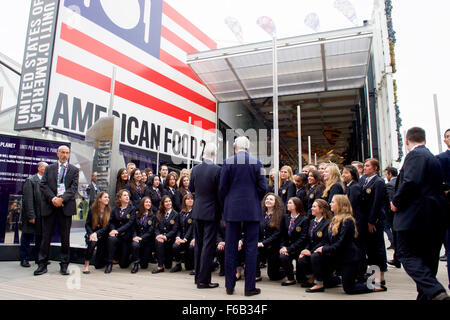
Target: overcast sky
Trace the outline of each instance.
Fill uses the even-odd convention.
[[[394,0],[393,22],[397,40],[396,53],[398,92],[399,103],[403,124],[402,131],[414,126],[422,126],[427,132],[428,146],[433,153],[438,153],[438,142],[435,122],[433,98],[434,93],[438,94],[441,132],[439,139],[444,151],[446,147],[442,141],[443,132],[450,127],[450,91],[447,77],[450,73],[450,66],[448,61],[450,21],[448,14],[450,7],[450,0]],[[308,13],[315,12],[319,17],[321,31],[352,27],[353,25],[346,17],[333,6],[334,0],[165,0],[218,43],[218,47],[226,47],[240,44],[223,21],[228,15],[238,19],[242,25],[244,42],[248,43],[269,40],[268,35],[255,24],[258,16],[270,16],[276,24],[278,38],[313,33],[311,29],[304,24],[304,18]],[[0,52],[22,63],[30,0],[0,0]],[[370,20],[373,7],[373,0],[351,0],[355,8],[357,17],[356,24],[361,25],[364,20]]]

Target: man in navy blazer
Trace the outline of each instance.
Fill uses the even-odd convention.
[[[267,189],[262,163],[257,159],[249,155],[248,151],[250,146],[250,142],[247,137],[242,136],[235,139],[234,145],[235,151],[235,155],[225,160],[224,161],[221,173],[219,191],[224,203],[224,208],[223,217],[226,223],[225,270],[227,294],[233,294],[236,280],[236,271],[238,251],[238,242],[243,231],[245,235],[244,239],[245,257],[245,296],[251,296],[260,293],[260,289],[255,287],[256,273],[257,248],[259,224],[263,217],[261,203]]]
[[[194,218],[195,246],[194,250],[195,280],[198,289],[219,287],[218,283],[211,283],[211,268],[216,248],[217,231],[221,217],[221,210],[218,190],[221,168],[213,163],[216,153],[216,149],[215,145],[210,143],[205,146],[204,157],[202,163],[194,167],[192,171],[189,186],[190,191],[195,193],[195,200],[192,215],[193,220]]]
[[[438,268],[440,251],[448,221],[447,213],[445,209],[446,205],[442,188],[442,178],[440,166],[438,161],[425,146],[425,131],[421,128],[415,127],[408,130],[406,137],[406,145],[409,152],[405,158],[403,166],[397,179],[396,191],[391,204],[391,209],[394,213],[393,227],[397,234],[397,255],[405,270],[416,283],[418,292],[417,300],[438,300],[449,299],[445,289],[436,278]]]

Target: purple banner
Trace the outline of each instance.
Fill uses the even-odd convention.
[[[9,222],[8,215],[10,211],[10,199],[20,199],[23,192],[23,184],[28,176],[36,174],[37,170],[37,163],[43,161],[49,164],[57,161],[57,150],[59,146],[64,144],[69,146],[71,145],[67,143],[49,142],[49,141],[12,136],[0,135],[0,243],[5,243],[5,230]]]

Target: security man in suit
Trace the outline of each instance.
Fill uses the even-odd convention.
[[[89,208],[93,204],[96,198],[96,196],[99,191],[99,190],[96,184],[97,182],[97,177],[98,173],[96,172],[94,172],[92,173],[91,182],[86,189],[86,193],[88,194],[89,198]]]
[[[41,275],[47,272],[47,264],[49,256],[50,242],[57,222],[61,241],[61,254],[60,273],[63,275],[69,275],[68,271],[70,240],[70,232],[72,221],[72,215],[76,215],[76,208],[75,197],[78,191],[79,169],[68,163],[70,155],[70,150],[68,146],[63,145],[58,148],[57,154],[59,161],[46,167],[40,186],[43,199],[41,210],[42,224],[42,241],[39,254],[39,268],[35,270],[34,275]]]
[[[221,216],[221,208],[218,190],[221,168],[213,162],[216,155],[216,146],[210,143],[205,146],[204,154],[204,158],[201,164],[195,166],[192,170],[189,185],[190,192],[195,193],[195,200],[192,215],[193,220],[194,218],[195,242],[194,256],[195,264],[195,282],[198,289],[214,288],[218,287],[219,283],[211,283],[211,267],[213,262],[216,246],[217,233]]]
[[[444,287],[440,284],[436,278],[438,267],[440,250],[449,221],[448,212],[442,188],[442,176],[439,162],[425,146],[426,142],[425,131],[417,126],[407,130],[406,139],[406,146],[409,152],[405,158],[403,166],[397,179],[397,187],[391,205],[391,209],[394,213],[394,229],[397,233],[397,255],[405,270],[416,283],[418,292],[417,300],[440,300],[449,299]]]
[[[237,137],[234,144],[235,152],[234,156],[224,160],[220,178],[219,193],[224,201],[224,208],[223,217],[227,224],[226,231],[225,261],[226,285],[227,294],[233,294],[236,280],[236,271],[238,255],[238,243],[241,233],[241,222],[243,222],[243,227],[245,235],[244,243],[245,249],[245,290],[244,295],[249,296],[259,294],[261,290],[255,287],[257,254],[258,250],[257,244],[260,220],[263,220],[261,202],[266,192],[267,187],[262,164],[259,160],[249,155],[250,142],[248,138],[244,136]]]
[[[30,243],[34,240],[35,244],[34,253],[34,260],[37,265],[38,263],[38,257],[42,236],[41,205],[42,200],[40,188],[40,182],[43,176],[45,169],[48,164],[45,162],[39,162],[37,165],[37,174],[27,178],[24,184],[23,190],[22,225],[22,231],[20,243],[20,265],[23,267],[30,267],[29,261],[30,249]]]

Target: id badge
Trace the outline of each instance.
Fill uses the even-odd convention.
[[[60,196],[64,194],[66,190],[65,189],[65,185],[64,183],[60,183],[58,184],[57,185],[57,196]]]

